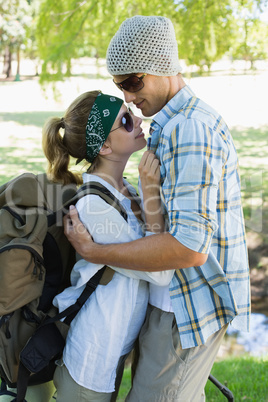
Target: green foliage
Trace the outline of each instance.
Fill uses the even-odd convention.
[[[261,59],[263,60],[267,58],[268,52],[268,45],[267,41],[268,29],[268,24],[260,21],[259,17],[262,7],[267,4],[267,0],[260,0],[256,1],[250,0],[246,1],[242,0],[235,1],[236,7],[235,6],[236,11],[234,23],[235,23],[236,29],[235,33],[233,37],[232,56],[236,58],[251,62],[251,69],[254,65],[254,61]]]
[[[205,1],[201,0],[186,0],[179,1],[177,10],[178,14],[178,20],[177,37],[179,41],[179,53],[181,58],[186,60],[187,64],[193,65],[194,64],[202,68],[205,64],[210,69],[212,63],[222,57],[229,48],[230,44],[231,30],[232,11],[229,0],[220,1],[216,0]]]
[[[23,43],[28,57],[40,59],[42,64],[41,82],[55,81],[71,75],[72,58],[88,57],[105,58],[107,47],[112,37],[125,19],[137,15],[162,15],[171,19],[174,24],[177,35],[180,58],[184,59],[188,65],[197,65],[202,70],[206,66],[210,69],[212,63],[221,58],[227,51],[233,57],[248,60],[253,64],[255,60],[267,58],[267,33],[268,28],[267,24],[259,20],[260,12],[267,4],[267,0],[152,0],[148,1],[140,0],[85,0],[81,1],[73,0],[0,0],[0,50],[7,46],[19,48]]]
[[[105,52],[110,39],[112,35],[111,31],[111,27],[114,22],[111,18],[116,5],[114,1],[95,0],[79,2],[75,0],[62,0],[55,2],[52,0],[46,0],[41,4],[37,28],[37,38],[40,57],[44,62],[42,68],[42,80],[50,79],[51,73],[54,80],[60,79],[70,71],[70,67],[71,59],[86,56],[90,57],[94,56],[101,57],[105,56]],[[63,63],[69,64],[69,71],[63,69]]]
[[[30,8],[28,2],[25,0],[0,0],[0,33],[1,37],[0,44],[0,48],[9,47],[18,48],[25,42],[26,36],[26,28],[30,25],[31,21],[31,17],[29,13]]]
[[[19,79],[20,55],[22,50],[27,59],[28,58],[37,60],[36,44],[35,35],[36,17],[38,10],[39,0],[0,0],[0,51],[5,49],[5,55],[9,54],[10,59],[9,62],[9,69],[11,70],[11,57],[13,53],[17,53],[17,74],[16,78]],[[8,67],[4,65],[4,70]],[[4,60],[4,64],[8,61]],[[7,74],[8,77],[11,71]]]
[[[252,30],[252,37],[251,41],[241,43],[240,29],[244,26],[247,19],[240,11],[242,2],[244,9],[252,7],[258,10],[267,0],[210,0],[153,0],[149,2],[141,0],[94,0],[77,2],[76,0],[42,0],[38,17],[36,35],[38,46],[39,56],[43,61],[41,78],[43,82],[61,79],[66,75],[71,75],[71,60],[82,56],[105,58],[107,47],[112,37],[125,19],[137,15],[162,15],[171,19],[174,24],[177,34],[180,57],[186,60],[187,64],[196,65],[203,69],[205,65],[210,69],[212,63],[222,57],[230,48],[234,56],[245,54],[249,55],[249,49],[254,48],[251,58],[265,57],[263,48],[266,36],[263,35],[267,26],[263,24],[258,24],[258,29]],[[257,28],[257,22],[253,26]]]
[[[46,77],[48,65],[50,68],[49,73],[52,74],[54,80],[62,79],[62,64],[64,61],[68,63],[72,57],[74,58],[78,57],[81,39],[74,45],[76,36],[80,26],[82,27],[88,11],[83,10],[83,3],[76,4],[78,2],[70,1],[68,3],[76,3],[71,5],[69,10],[65,8],[65,2],[62,0],[55,2],[50,0],[41,2],[36,34],[40,58],[44,61],[42,68],[43,79]],[[81,14],[84,11],[84,16]]]
[[[38,60],[38,51],[36,37],[36,27],[39,10],[39,0],[29,0],[29,16],[31,16],[31,23],[27,26],[26,30],[26,34],[25,49],[24,53],[26,57],[37,62]]]
[[[172,14],[172,8],[174,14],[174,4],[172,0],[164,0],[161,4],[159,0],[152,0],[149,4],[140,0],[133,1],[127,0],[95,0],[78,2],[75,0],[60,0],[56,2],[53,0],[44,0],[41,4],[36,33],[40,57],[44,62],[42,68],[42,72],[41,79],[44,81],[53,79],[55,80],[62,79],[66,73],[66,64],[64,69],[63,63],[68,63],[74,58],[86,56],[91,57],[105,57],[108,45],[112,37],[126,18],[137,14],[150,15],[153,8],[155,10],[154,14],[159,15]]]

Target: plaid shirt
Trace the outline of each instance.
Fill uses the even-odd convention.
[[[249,331],[250,299],[249,271],[243,215],[241,204],[240,182],[238,170],[238,159],[231,135],[221,116],[214,110],[194,95],[187,85],[175,95],[170,101],[155,117],[151,125],[151,136],[148,141],[148,148],[154,151],[161,162],[162,197],[169,220],[169,232],[183,245],[196,252],[209,254],[205,265],[176,270],[169,289],[183,348],[188,348],[203,344],[211,334],[217,331],[230,321],[239,330]]]

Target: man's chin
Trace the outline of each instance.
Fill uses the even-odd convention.
[[[153,117],[151,116],[155,115],[150,112],[145,110],[141,110],[143,116],[146,117]]]
[[[153,115],[151,113],[150,110],[147,110],[149,109],[145,107],[147,106],[144,106],[140,108],[141,112],[144,117],[149,117]]]

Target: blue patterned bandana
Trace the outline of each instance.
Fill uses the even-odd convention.
[[[123,100],[113,96],[104,94],[100,92],[95,101],[92,107],[90,114],[88,118],[86,129],[86,145],[87,161],[91,163],[99,153],[110,132],[112,126],[123,103]]]

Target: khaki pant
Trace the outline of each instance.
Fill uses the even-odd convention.
[[[132,387],[126,399],[127,402],[197,402],[205,401],[204,388],[206,383],[228,324],[209,338],[205,345],[187,349],[181,349],[180,339],[175,320],[174,314],[165,312],[149,305],[145,323],[142,328],[139,338],[139,356]]]
[[[40,385],[30,386],[27,388],[27,392],[25,398],[28,402],[47,402],[54,401],[56,400],[52,398],[55,392],[55,388],[52,381],[49,382]],[[14,396],[2,395],[0,397],[0,402],[10,402],[14,400]],[[12,391],[16,393],[16,389],[14,389],[8,388],[9,391]]]
[[[54,383],[57,389],[57,402],[88,402],[92,401],[99,402],[110,402],[111,397],[112,393],[102,393],[93,391],[82,386],[75,382],[69,373],[65,365],[56,368],[54,376]]]
[[[120,357],[118,364],[116,374],[117,374],[115,386],[115,391],[112,393],[97,392],[84,387],[80,385],[74,381],[65,365],[63,364],[57,367],[55,372],[53,381],[57,390],[57,402],[111,402],[116,400],[117,395],[121,381],[124,369],[124,365],[127,355]]]

